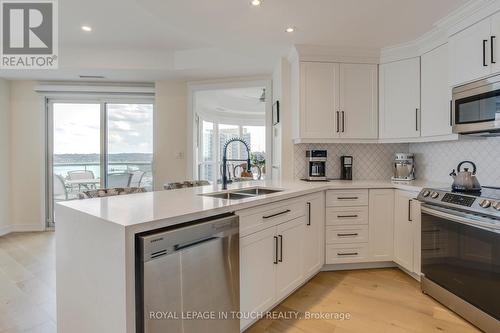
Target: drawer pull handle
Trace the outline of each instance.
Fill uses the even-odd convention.
[[[337,253],[338,256],[347,256],[358,255],[358,252],[349,252],[345,253]]]
[[[266,219],[274,217],[285,214],[291,212],[291,210],[289,209],[286,210],[275,214],[264,216],[263,215],[263,219]]]
[[[338,197],[338,200],[355,200],[359,199],[359,197]]]
[[[358,236],[358,233],[347,233],[339,234],[338,232],[337,236],[340,237],[356,236]]]
[[[337,215],[337,218],[356,218],[359,216],[357,215]]]

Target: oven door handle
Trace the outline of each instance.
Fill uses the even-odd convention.
[[[427,214],[455,222],[471,226],[476,227],[497,233],[500,233],[500,224],[498,225],[492,224],[491,222],[487,222],[487,220],[482,221],[481,219],[476,216],[469,214],[458,212],[448,213],[443,211],[430,208],[425,205],[421,205],[421,212]]]

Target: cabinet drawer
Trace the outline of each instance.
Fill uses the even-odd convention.
[[[326,225],[355,225],[368,224],[368,206],[363,206],[361,207],[332,207],[326,208]]]
[[[326,244],[331,244],[354,243],[361,243],[368,242],[368,236],[369,232],[368,229],[368,225],[351,225],[347,226],[330,226],[326,227]]]
[[[368,243],[351,243],[349,244],[331,244],[326,246],[326,264],[349,263],[360,262],[364,262],[369,260],[368,256],[369,250]]]
[[[240,229],[240,237],[242,237],[264,229],[270,227],[292,220],[305,215],[306,205],[304,200],[300,199],[301,200],[288,200],[266,205],[264,205],[236,212],[239,217]]]
[[[336,207],[357,206],[368,206],[368,190],[331,190],[327,191],[326,198],[326,206]]]

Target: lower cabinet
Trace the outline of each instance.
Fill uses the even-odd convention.
[[[304,198],[306,199],[306,220],[303,237],[303,272],[306,279],[317,273],[324,266],[324,245],[325,211],[325,197],[323,192]]]
[[[394,260],[396,263],[410,272],[414,272],[414,257],[416,254],[413,248],[417,245],[415,240],[416,236],[414,223],[417,221],[415,212],[413,210],[414,201],[418,193],[399,190],[396,190],[395,197],[395,209],[394,232]]]
[[[369,191],[369,253],[372,261],[392,261],[394,256],[394,189],[375,189]]]
[[[267,219],[267,228],[244,236],[240,238],[240,309],[244,315],[240,321],[240,329],[244,330],[257,319],[245,314],[259,313],[267,311],[287,296],[323,267],[324,261],[324,243],[323,239],[324,229],[324,192],[306,196],[300,199],[300,204],[304,206],[303,214],[286,221],[282,221],[283,213]],[[260,214],[254,207],[250,213],[260,215],[268,211],[269,207],[263,206]],[[282,208],[297,203],[296,199],[280,203]],[[243,216],[247,216],[248,211],[237,212]],[[272,209],[276,209],[276,202]]]

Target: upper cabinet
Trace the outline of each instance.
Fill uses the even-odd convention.
[[[476,80],[489,75],[500,71],[500,66],[497,60],[500,53],[500,47],[497,39],[500,35],[500,13],[496,14],[477,23],[465,29],[450,37],[450,60],[452,73],[451,78],[451,85],[455,86],[463,84],[467,82]]]
[[[341,117],[341,137],[355,139],[359,138],[368,139],[376,139],[378,136],[378,114],[377,110],[378,106],[378,66],[370,64],[340,64],[340,92],[339,96]]]
[[[298,77],[299,83],[299,103],[298,114],[298,133],[294,134],[296,139],[376,139],[378,135],[377,96],[377,65],[367,64],[347,64],[312,62],[300,62],[300,69]]]
[[[428,137],[444,135],[450,135],[452,132],[451,115],[451,88],[449,84],[448,44],[444,44],[436,48],[421,56],[421,137]]]
[[[331,63],[314,63],[304,62],[300,64],[300,107],[299,116],[300,138],[330,138],[338,134],[337,129],[337,119],[339,104],[338,92],[339,76],[339,64]]]
[[[420,57],[412,58],[380,65],[379,82],[379,120],[379,137],[383,139],[418,138],[420,134]]]

